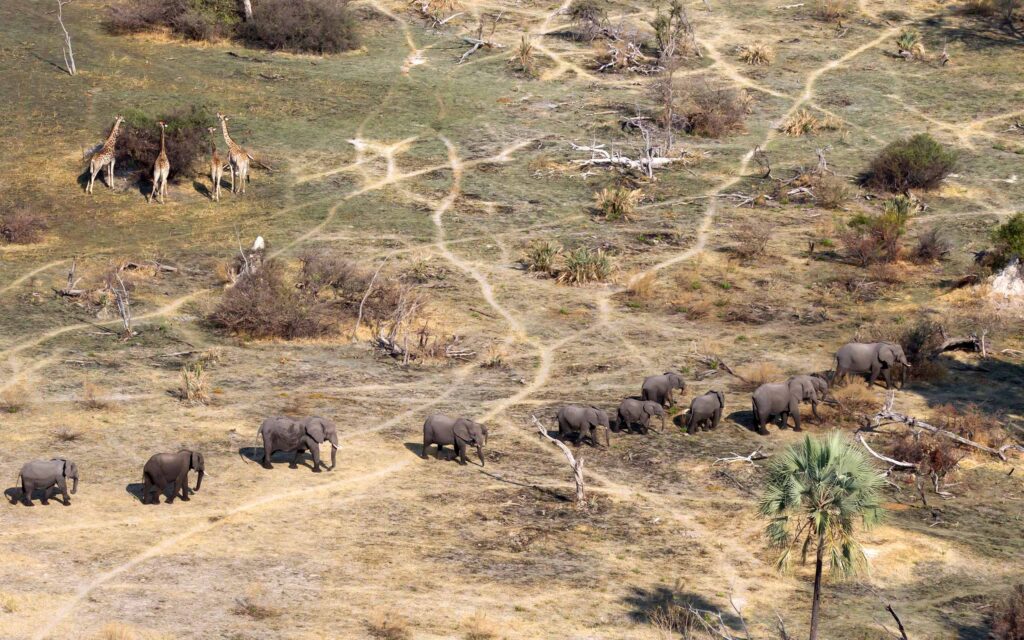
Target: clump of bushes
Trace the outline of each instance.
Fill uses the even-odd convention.
[[[248,45],[270,49],[324,54],[341,52],[359,47],[356,23],[348,7],[347,0],[261,0],[253,20],[238,24],[237,36]]]
[[[863,267],[879,262],[892,262],[899,258],[901,251],[901,240],[905,234],[907,222],[916,207],[909,197],[901,195],[885,201],[883,212],[877,215],[858,214],[848,223],[848,227],[839,234],[840,241],[844,246],[848,255]]]
[[[548,240],[535,242],[528,248],[526,260],[526,264],[529,271],[541,273],[551,276],[556,274],[556,260],[562,251],[561,245],[553,241]]]
[[[774,52],[770,46],[764,43],[755,43],[741,47],[739,55],[740,60],[750,65],[757,66],[770,66],[774,60]]]
[[[841,121],[831,116],[827,116],[820,119],[806,109],[802,109],[792,114],[780,125],[779,130],[789,136],[796,137],[808,134],[812,134],[822,130],[838,130],[841,126]]]
[[[995,245],[993,253],[995,258],[993,267],[997,269],[1007,265],[1015,256],[1024,260],[1024,211],[1016,214],[1006,222],[996,227],[992,234]]]
[[[731,251],[742,260],[747,261],[763,255],[773,234],[772,227],[769,223],[755,219],[742,222],[738,224],[733,234],[737,242]]]
[[[868,170],[865,181],[868,186],[889,191],[900,192],[913,188],[928,189],[935,189],[946,176],[954,170],[959,156],[955,150],[946,148],[928,134],[922,133],[909,138],[895,141],[886,146],[872,162]]]
[[[913,251],[913,260],[920,264],[937,262],[945,259],[950,251],[951,247],[950,243],[942,234],[938,228],[931,228],[920,235],[917,240],[917,244]]]
[[[565,256],[563,269],[558,276],[559,282],[571,285],[582,285],[591,282],[603,282],[609,278],[613,270],[611,259],[601,249],[593,250],[587,247],[579,247],[568,252]]]
[[[812,187],[816,204],[822,207],[830,209],[837,209],[847,202],[851,195],[851,187],[847,181],[832,174],[824,173],[815,177],[812,183]]]
[[[641,189],[630,189],[625,187],[604,188],[603,190],[594,194],[596,212],[603,216],[608,220],[629,219],[636,211],[636,207],[643,195]]]
[[[568,14],[573,23],[573,28],[577,37],[588,40],[592,40],[598,36],[608,23],[607,8],[607,3],[601,0],[573,0],[568,9]]]
[[[816,0],[814,8],[814,15],[819,19],[828,22],[835,22],[847,17],[853,13],[853,6],[851,0]]]
[[[49,220],[46,214],[34,208],[25,206],[5,206],[0,209],[0,240],[13,244],[30,244],[38,242],[42,239],[44,233],[49,227]]]
[[[263,0],[257,4],[252,20],[242,22],[237,0],[127,0],[110,8],[105,19],[106,28],[112,33],[123,34],[167,30],[189,40],[214,40],[233,37],[253,46],[271,49],[324,54],[341,52],[358,46],[357,27],[345,0]]]
[[[166,122],[166,151],[170,165],[169,181],[175,182],[183,178],[193,178],[202,171],[201,160],[207,157],[209,149],[209,133],[206,129],[217,120],[205,107],[194,105],[187,110],[180,110],[155,117],[139,111],[130,110],[125,113],[125,121],[117,141],[116,160],[118,166],[133,168],[145,177],[152,169],[160,148],[160,129],[156,122],[161,121]]]
[[[683,116],[683,127],[687,132],[703,137],[716,138],[742,129],[745,116],[750,112],[751,99],[745,91],[722,85],[718,86],[705,83],[695,83],[684,99]]]

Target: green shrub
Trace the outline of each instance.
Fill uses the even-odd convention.
[[[615,187],[610,189],[606,188],[599,192],[595,193],[595,210],[609,220],[629,219],[636,211],[636,207],[642,196],[642,191],[638,189],[634,190],[624,187]]]
[[[1004,264],[1014,257],[1024,258],[1024,211],[1016,214],[1006,222],[998,226],[993,233],[993,239],[996,244],[996,250],[1001,257]]]
[[[128,0],[108,9],[104,24],[109,31],[116,34],[135,33],[167,28],[176,34],[191,40],[209,40],[229,36],[240,19],[239,6],[236,0]]]
[[[526,264],[529,271],[543,273],[547,275],[554,275],[556,271],[555,261],[562,251],[561,245],[554,241],[535,241],[528,249],[526,260]]]
[[[899,192],[912,188],[933,189],[956,167],[958,156],[955,150],[945,148],[928,134],[918,134],[910,138],[895,141],[886,146],[870,165],[866,178],[866,185],[876,188]]]
[[[915,208],[913,201],[908,196],[900,195],[885,201],[882,213],[876,215],[858,214],[849,221],[848,228],[840,233],[840,239],[848,254],[852,258],[861,266],[867,266],[879,261],[891,262],[899,258],[901,250],[901,240],[906,232],[906,225]]]
[[[137,110],[126,110],[125,122],[117,141],[116,156],[117,166],[134,168],[146,175],[152,169],[160,148],[160,129],[156,122],[161,121],[166,122],[166,151],[170,165],[169,179],[173,181],[198,175],[201,171],[200,159],[207,157],[209,146],[209,135],[207,128],[216,122],[215,117],[205,107],[193,105],[189,110],[181,110],[155,117]],[[104,138],[108,131],[103,131]]]

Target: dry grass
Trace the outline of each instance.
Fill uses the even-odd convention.
[[[464,640],[492,640],[498,637],[501,630],[500,626],[489,618],[484,613],[478,611],[462,620],[461,626]]]
[[[753,390],[763,384],[773,382],[779,382],[783,380],[785,375],[781,369],[773,363],[769,362],[760,362],[744,365],[736,368],[736,373],[744,379],[745,383],[743,386],[748,390]]]
[[[629,220],[631,216],[635,214],[637,205],[643,196],[642,190],[623,187],[604,188],[603,190],[594,194],[595,205],[594,209],[608,220]]]
[[[4,591],[0,591],[0,611],[7,613],[14,613],[18,611],[20,607],[19,599],[14,595]]]
[[[630,297],[637,300],[648,300],[654,297],[656,292],[657,272],[647,272],[639,277],[632,280],[627,287],[627,292]]]
[[[601,249],[593,250],[587,247],[579,247],[568,252],[565,256],[563,269],[559,272],[558,279],[560,283],[576,286],[580,286],[593,282],[603,282],[609,279],[614,269],[611,259]]]
[[[7,384],[9,385],[0,392],[0,411],[11,413],[18,413],[28,408],[34,400],[35,394],[34,386],[31,382],[24,380],[18,380]]]
[[[69,443],[79,441],[82,437],[81,433],[67,427],[59,427],[54,433],[54,441],[58,443]]]
[[[366,623],[366,628],[371,637],[381,640],[411,640],[413,634],[406,619],[393,611],[377,610],[371,614]]]
[[[538,76],[539,71],[535,52],[535,48],[528,33],[521,36],[520,43],[515,50],[513,58],[509,62],[515,70],[530,78],[534,78]]]
[[[47,215],[33,208],[19,207],[0,212],[0,240],[15,244],[31,244],[41,241],[44,233],[49,227],[49,220]]]
[[[502,344],[490,344],[484,352],[481,366],[485,368],[498,368],[503,367],[508,356],[508,351]]]
[[[178,390],[179,398],[186,403],[194,405],[206,404],[210,400],[207,377],[205,369],[201,363],[193,363],[182,366],[181,373],[181,384]]]
[[[551,276],[557,272],[556,261],[562,252],[562,246],[556,242],[548,240],[545,241],[538,241],[531,244],[527,251],[525,262],[529,271],[540,273]]]
[[[989,447],[998,448],[1007,442],[1010,436],[998,418],[983,411],[976,404],[967,404],[959,407],[952,404],[938,406],[934,411],[936,422],[945,429]]]
[[[281,611],[277,608],[258,601],[250,597],[241,597],[236,599],[235,605],[232,610],[235,615],[247,617],[256,620],[264,620],[281,616]]]
[[[837,130],[842,127],[842,123],[838,118],[828,115],[820,119],[807,109],[802,109],[792,114],[780,125],[779,130],[788,136],[795,137],[816,133],[825,130]]]
[[[854,4],[852,0],[816,0],[814,7],[814,14],[818,19],[829,22],[836,22],[848,17],[854,12]]]
[[[769,66],[774,62],[775,56],[773,49],[768,44],[759,42],[741,47],[739,55],[740,60],[750,65],[757,66]]]
[[[79,395],[78,402],[82,407],[92,410],[100,410],[109,408],[110,404],[106,391],[97,383],[90,381],[84,381],[82,387],[82,389]]]

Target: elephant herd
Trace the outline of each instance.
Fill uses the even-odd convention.
[[[570,405],[561,407],[557,413],[559,438],[580,444],[586,441],[595,446],[610,445],[608,431],[648,433],[651,418],[658,418],[664,431],[666,419],[666,408],[675,405],[674,390],[685,392],[686,384],[679,372],[670,371],[643,379],[640,396],[623,398],[614,416],[594,406]],[[301,455],[308,451],[313,459],[313,472],[321,472],[320,446],[327,441],[332,447],[329,471],[334,469],[339,445],[336,425],[330,419],[314,416],[299,419],[277,416],[264,419],[257,433],[263,444],[262,465],[272,469],[271,458],[275,452],[293,453],[290,467],[295,468]],[[796,375],[783,382],[762,384],[752,393],[752,411],[759,435],[767,435],[766,424],[780,417],[780,427],[786,427],[791,416],[796,430],[801,430],[799,404],[809,403],[816,419],[818,403],[827,400],[830,382],[816,375]],[[184,501],[189,501],[188,473],[197,472],[195,491],[199,490],[205,474],[203,453],[185,449],[177,452],[155,454],[143,465],[142,503],[159,502],[159,494],[174,485],[168,503],[179,497]],[[905,369],[911,367],[900,345],[890,342],[848,343],[836,351],[833,384],[850,374],[867,374],[869,387],[882,375],[888,388],[892,388],[892,371],[899,364]],[[71,495],[77,492],[79,477],[78,464],[62,457],[28,462],[21,469],[12,502],[22,501],[31,506],[34,491],[43,491],[42,500],[44,504],[60,490],[64,506],[70,505],[68,482]],[[429,446],[435,445],[438,459],[445,446],[452,446],[459,463],[465,465],[467,448],[474,448],[484,467],[484,449],[488,436],[487,427],[468,418],[434,414],[427,417],[423,425],[422,458],[426,459]],[[725,394],[717,389],[692,398],[684,423],[685,431],[689,434],[718,427],[725,407]]]

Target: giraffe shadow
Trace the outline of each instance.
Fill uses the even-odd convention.
[[[195,191],[201,195],[209,199],[212,195],[211,188],[198,180],[193,180],[192,185]]]

